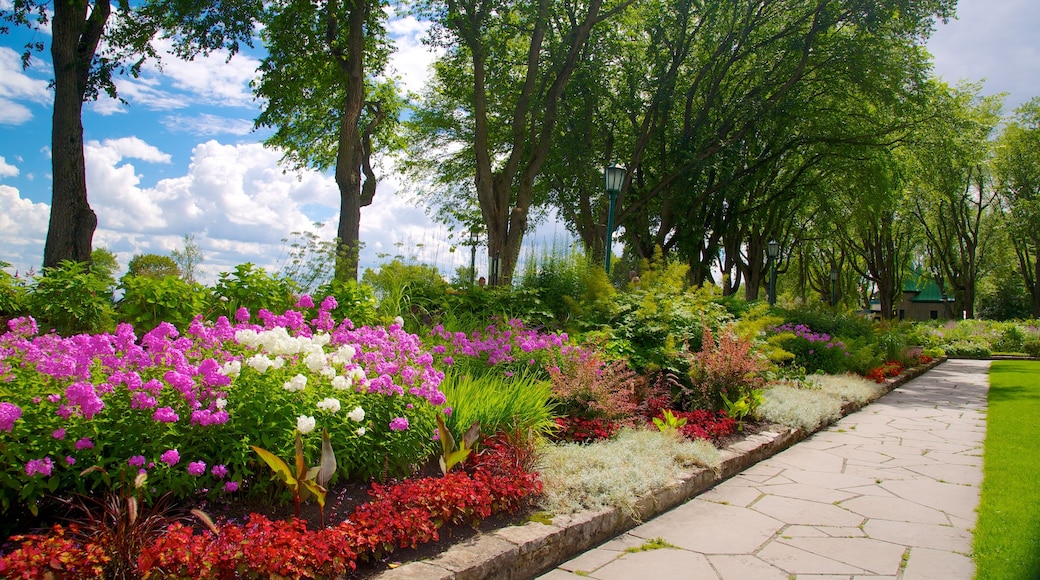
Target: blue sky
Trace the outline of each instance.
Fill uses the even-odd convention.
[[[83,116],[89,200],[100,220],[93,244],[113,250],[123,267],[135,253],[166,253],[182,246],[181,236],[192,233],[203,250],[205,279],[247,261],[276,270],[284,257],[282,239],[324,220],[323,238],[333,238],[340,200],[332,176],[311,171],[286,172],[279,165],[280,153],[260,145],[265,134],[252,132],[252,121],[259,110],[247,87],[255,72],[260,52],[252,49],[229,60],[219,53],[190,62],[166,59],[162,73],[151,67],[138,79],[119,78],[116,85],[129,107],[107,98],[85,105]],[[19,54],[29,35],[14,29],[10,35],[0,36],[0,259],[21,271],[40,264],[47,225],[51,184],[49,150],[51,93],[46,86],[52,74],[48,52],[37,54],[30,69],[22,71]],[[928,46],[935,58],[935,72],[950,83],[986,80],[985,93],[1008,92],[1008,110],[1040,93],[1040,3],[1035,0],[959,0],[958,20],[939,26]],[[381,181],[374,204],[362,210],[363,267],[378,264],[380,255],[400,254],[438,265],[445,276],[469,262],[469,249],[451,252],[448,234],[409,199],[402,180],[393,174],[391,161],[384,161]],[[419,40],[426,28],[410,18],[391,21],[390,29],[398,44],[393,69],[408,90],[421,89],[432,57]],[[528,237],[534,243],[566,242],[562,226],[543,224]],[[7,8],[11,0],[0,0],[0,7]]]

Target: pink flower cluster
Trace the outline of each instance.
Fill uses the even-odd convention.
[[[525,361],[528,365],[536,362],[532,355],[541,351],[554,351],[564,348],[569,339],[567,333],[543,333],[526,328],[521,320],[511,319],[503,327],[493,324],[481,330],[474,331],[467,335],[461,332],[448,332],[439,324],[431,330],[432,339],[446,340],[446,344],[438,345],[432,349],[435,354],[442,356],[442,361],[449,366],[457,362],[460,357],[484,360],[488,366],[512,363],[516,361]]]
[[[0,402],[0,430],[12,433],[14,422],[21,418],[22,411],[18,406],[8,402]]]

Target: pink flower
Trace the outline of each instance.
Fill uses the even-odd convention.
[[[403,431],[409,429],[409,423],[406,417],[397,417],[390,421],[389,428],[393,431]]]
[[[307,294],[303,294],[295,304],[295,308],[314,308],[314,303],[312,297]]]
[[[14,422],[21,418],[22,412],[20,408],[12,403],[4,402],[0,402],[0,430],[12,432]]]
[[[213,466],[210,471],[211,474],[219,479],[223,479],[228,473],[226,466],[222,464],[218,464]]]
[[[195,476],[200,476],[204,474],[206,469],[206,463],[202,461],[196,461],[188,463],[187,471],[190,475]]]
[[[128,461],[128,465],[132,467],[140,467],[144,465],[146,461],[145,457],[141,455],[137,455],[131,457]]]
[[[170,466],[172,466],[179,462],[180,458],[179,453],[177,449],[170,449],[165,452],[160,456],[160,460]]]
[[[70,466],[74,465],[76,463],[76,459],[75,458],[71,456],[67,456],[65,459],[66,464]]]
[[[241,307],[236,311],[235,318],[240,322],[247,322],[250,318],[250,314],[247,308]]]
[[[59,440],[63,440],[66,435],[66,431],[63,427],[52,431],[52,438]]]
[[[25,467],[26,474],[31,477],[37,475],[50,476],[53,469],[53,462],[49,456],[42,459],[36,459],[28,461]]]
[[[239,487],[237,483],[233,481],[225,482],[224,490],[228,493],[232,493],[237,491]]]
[[[94,444],[91,439],[87,437],[83,437],[75,443],[75,448],[78,450],[90,449],[94,448]]]
[[[179,417],[173,409],[169,407],[160,407],[153,413],[153,420],[158,422],[169,423],[174,423],[178,421]]]

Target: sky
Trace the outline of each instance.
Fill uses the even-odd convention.
[[[93,245],[111,250],[124,270],[132,255],[146,253],[166,254],[183,246],[183,235],[190,234],[202,250],[202,280],[212,282],[218,274],[246,261],[277,272],[286,260],[287,239],[321,221],[325,226],[315,232],[324,239],[334,238],[340,200],[331,172],[291,171],[279,165],[281,153],[261,145],[268,132],[251,130],[260,108],[248,89],[262,53],[254,48],[228,60],[225,52],[187,62],[167,58],[161,72],[152,66],[139,79],[117,78],[118,93],[128,104],[105,98],[85,105],[83,117],[89,203],[99,217]],[[40,267],[48,221],[51,183],[49,151],[52,93],[47,87],[53,73],[48,52],[36,54],[28,71],[21,68],[20,51],[28,40],[49,41],[46,31],[34,35],[18,29],[0,37],[0,260],[11,264],[10,274]],[[1008,111],[1040,93],[1040,3],[1035,0],[959,0],[956,20],[938,26],[927,46],[934,57],[936,75],[951,83],[984,81],[984,94],[1006,93]],[[453,249],[446,227],[435,223],[409,195],[408,186],[393,170],[392,160],[384,160],[374,203],[361,211],[362,268],[374,266],[394,255],[436,265],[448,277],[471,260],[468,247]],[[397,45],[392,68],[408,91],[422,89],[433,56],[420,41],[426,25],[411,18],[394,18],[388,28]],[[550,219],[527,236],[524,244],[565,245],[570,241],[563,227]],[[478,271],[486,272],[486,257],[477,252]],[[0,8],[9,8],[11,0],[0,0]]]

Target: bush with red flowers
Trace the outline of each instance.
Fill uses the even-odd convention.
[[[703,439],[713,441],[717,441],[735,432],[737,427],[736,421],[728,416],[725,411],[714,412],[701,409],[690,411],[671,411],[677,420],[685,419],[686,423],[679,427],[679,432],[688,439]],[[663,414],[656,415],[658,419],[663,419]],[[651,418],[650,425],[654,424]]]

